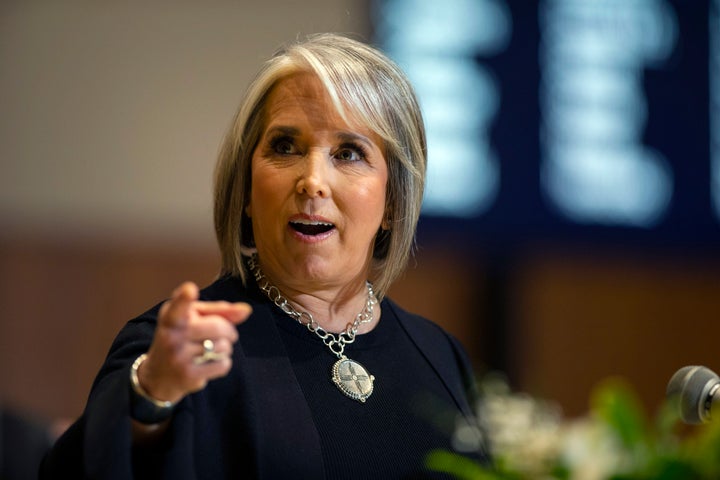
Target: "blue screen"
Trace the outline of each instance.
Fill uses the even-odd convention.
[[[720,249],[720,0],[687,1],[653,0],[546,0],[537,2],[498,0],[446,0],[442,2],[403,0],[377,0],[373,7],[375,42],[402,66],[417,90],[428,132],[428,178],[420,229],[420,236],[451,233],[485,241],[512,242],[539,239],[585,239]]]

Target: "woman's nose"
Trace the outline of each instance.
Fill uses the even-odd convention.
[[[327,156],[321,152],[310,152],[304,159],[302,163],[302,168],[297,184],[297,193],[306,195],[312,198],[315,197],[325,198],[330,195],[329,178],[330,174]]]

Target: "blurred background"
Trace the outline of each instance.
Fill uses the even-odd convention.
[[[0,401],[5,409],[42,426],[80,415],[93,379],[117,331],[129,319],[164,299],[180,281],[211,282],[220,266],[212,229],[211,178],[217,149],[244,90],[262,62],[284,43],[312,32],[346,32],[380,46],[401,64],[417,87],[429,131],[429,183],[414,262],[390,293],[399,303],[442,324],[462,340],[479,371],[501,370],[514,388],[557,401],[569,417],[585,412],[594,384],[613,375],[630,380],[651,412],[662,401],[667,380],[681,366],[699,363],[720,371],[718,348],[720,300],[720,0],[594,0],[444,0],[322,0],[99,2],[72,0],[6,0],[0,4],[0,328]]]

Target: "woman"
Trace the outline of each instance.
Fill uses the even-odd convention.
[[[215,172],[215,225],[222,256],[222,275],[201,293],[193,283],[181,284],[168,301],[128,323],[119,334],[94,385],[84,414],[56,445],[41,469],[46,476],[109,478],[407,478],[423,474],[423,459],[433,448],[451,448],[451,435],[458,423],[473,425],[468,391],[473,377],[460,345],[437,326],[398,307],[384,295],[409,258],[422,199],[426,160],[424,128],[414,93],[402,72],[380,52],[357,41],[334,35],[318,35],[273,56],[250,87],[224,143]]]

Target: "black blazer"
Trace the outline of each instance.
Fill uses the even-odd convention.
[[[84,413],[56,443],[42,463],[40,479],[61,478],[123,479],[138,478],[205,479],[241,478],[325,478],[319,437],[309,408],[295,376],[271,312],[273,306],[255,285],[245,288],[237,277],[224,277],[200,292],[203,300],[245,301],[253,306],[253,315],[238,327],[239,340],[234,349],[232,369],[227,376],[210,382],[204,390],[188,396],[177,407],[166,440],[156,448],[131,450],[129,406],[129,368],[134,359],[149,348],[154,332],[159,305],[128,323],[119,333],[94,383]],[[381,303],[383,317],[393,315],[436,372],[468,421],[474,422],[471,405],[474,393],[472,371],[463,350],[456,340],[430,321],[406,312],[388,298]]]

